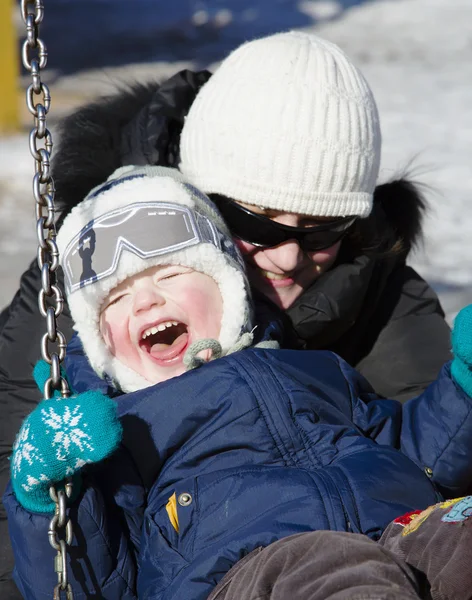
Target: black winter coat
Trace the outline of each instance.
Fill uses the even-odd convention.
[[[286,314],[287,333],[286,346],[333,349],[364,374],[380,394],[403,400],[420,392],[434,379],[443,363],[449,359],[449,330],[436,295],[414,270],[405,265],[406,255],[420,229],[421,199],[412,185],[400,180],[377,188],[373,215],[366,221],[381,222],[384,240],[391,246],[401,239],[404,244],[404,252],[380,255],[355,251],[348,239],[343,244],[343,252],[337,264],[299,298]],[[179,138],[184,118],[197,92],[211,75],[206,71],[195,73],[183,71],[163,84],[138,85],[85,107],[66,119],[53,165],[57,204],[64,214],[84,198],[91,189],[104,181],[117,167],[128,164],[156,164],[176,167],[179,161]],[[9,475],[9,457],[13,441],[22,421],[40,399],[31,374],[33,366],[40,357],[40,340],[47,327],[37,310],[37,295],[42,282],[35,261],[21,278],[20,288],[12,302],[0,315],[0,492],[4,491]],[[0,599],[17,600],[21,597],[9,577],[13,563],[4,510],[0,506]],[[70,338],[71,320],[66,307],[58,327]],[[264,302],[259,307],[263,316]]]
[[[291,340],[285,346],[313,349],[328,349],[337,353],[364,375],[380,395],[404,401],[422,392],[436,377],[442,365],[451,358],[450,345],[450,330],[436,294],[414,269],[406,265],[406,252],[383,255],[349,253],[349,240],[336,265],[302,294],[286,313],[290,322],[286,328],[292,332]],[[385,185],[397,188],[396,202],[403,205],[417,201],[409,185],[401,181]],[[379,186],[376,191],[376,201],[380,203],[384,186]]]

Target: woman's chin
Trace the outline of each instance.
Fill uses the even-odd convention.
[[[274,287],[260,282],[259,285],[254,285],[258,290],[278,307],[283,310],[289,309],[297,299],[304,291],[302,287],[297,284],[295,284],[289,287]]]

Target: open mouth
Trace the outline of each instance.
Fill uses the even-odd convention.
[[[139,344],[141,349],[148,353],[150,356],[159,361],[169,361],[176,358],[181,354],[188,344],[189,338],[189,334],[187,325],[181,322],[175,321],[167,321],[154,326],[150,327],[143,331]]]
[[[285,273],[281,274],[277,274],[272,272],[261,269],[257,269],[257,273],[260,279],[261,278],[264,285],[274,288],[283,288],[292,286],[295,283],[294,274],[289,274]]]
[[[261,269],[260,270],[261,274],[267,279],[275,281],[279,281],[291,279],[293,278],[290,275],[286,274],[278,274],[268,271]]]

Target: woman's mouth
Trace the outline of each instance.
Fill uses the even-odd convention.
[[[178,321],[173,320],[159,323],[147,328],[142,332],[139,344],[140,348],[146,352],[154,361],[163,366],[169,366],[181,361],[186,350],[189,344],[189,334],[187,325]]]
[[[283,287],[287,287],[293,285],[295,282],[293,275],[285,274],[279,274],[268,271],[261,269],[257,269],[262,276],[265,282],[272,287],[278,288]]]

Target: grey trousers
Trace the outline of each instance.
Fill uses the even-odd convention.
[[[404,562],[398,559],[388,550],[365,536],[351,533],[327,531],[317,531],[298,534],[277,541],[265,548],[258,548],[237,563],[225,576],[211,594],[208,600],[400,600],[421,599],[415,574]]]

